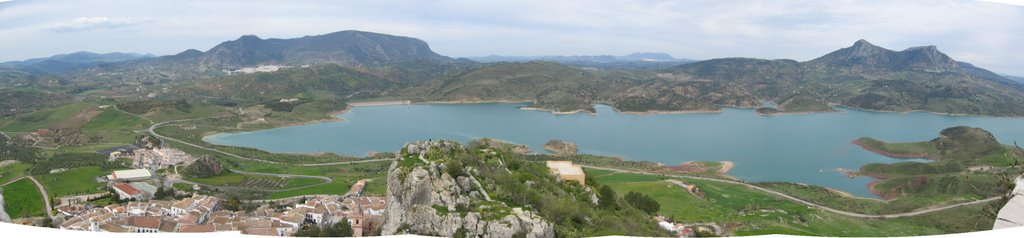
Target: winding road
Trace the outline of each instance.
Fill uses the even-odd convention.
[[[155,129],[164,125],[172,123],[213,118],[209,117],[207,118],[198,118],[173,120],[154,124],[148,128],[147,132],[163,140],[168,140],[206,150],[215,152],[236,158],[246,160],[274,164],[283,164],[308,167],[340,165],[346,164],[365,163],[389,161],[395,160],[392,158],[363,160],[343,161],[323,163],[285,163],[274,161],[245,157],[213,148],[208,147],[187,142],[155,133]]]
[[[876,219],[888,219],[915,216],[960,207],[986,203],[1001,199],[1001,197],[994,197],[944,206],[904,213],[888,214],[865,214],[840,210],[828,207],[814,203],[783,193],[742,182],[722,179],[692,176],[680,175],[663,174],[635,171],[587,165],[582,165],[582,167],[594,169],[613,171],[618,172],[661,176],[688,179],[710,181],[746,186],[746,187],[764,192],[812,207],[833,213],[850,217]]]

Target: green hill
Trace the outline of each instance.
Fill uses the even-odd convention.
[[[1018,147],[1000,144],[991,133],[979,128],[961,126],[943,129],[938,138],[923,142],[901,143],[888,143],[868,138],[859,139],[853,142],[872,152],[898,158],[928,158],[936,161],[928,163],[906,162],[887,164],[879,163],[864,165],[858,173],[882,179],[873,186],[872,191],[887,198],[906,196],[929,200],[947,198],[972,199],[986,198],[1002,194],[1004,186],[999,185],[1001,180],[1019,175],[1022,171],[1021,164],[1024,160],[1024,151]]]

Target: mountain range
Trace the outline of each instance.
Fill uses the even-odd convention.
[[[1000,75],[1003,77],[1017,82],[1021,84],[1024,84],[1024,77],[1008,75],[1003,74],[1005,75]]]
[[[425,42],[414,38],[359,31],[341,31],[329,34],[289,39],[264,39],[250,35],[221,43],[206,51],[189,50],[173,55],[106,63],[57,75],[64,80],[90,82],[111,87],[128,82],[157,83],[182,82],[156,93],[166,98],[213,98],[248,103],[297,97],[312,99],[340,100],[487,101],[533,101],[535,107],[559,112],[594,111],[593,104],[608,104],[623,112],[650,113],[688,111],[717,111],[724,107],[759,108],[765,100],[778,102],[780,112],[829,111],[831,104],[879,111],[905,111],[920,110],[942,113],[1005,116],[1024,116],[1024,85],[964,62],[956,61],[933,46],[914,47],[899,51],[885,49],[863,40],[809,61],[724,58],[693,62],[659,53],[640,53],[623,56],[553,56],[533,58],[493,57],[453,59],[433,52]],[[225,70],[261,65],[283,65],[293,67],[275,72],[227,76]],[[629,66],[630,62],[641,64],[655,62],[658,66]]]
[[[566,63],[564,62],[591,62],[600,63],[623,62],[692,62],[695,60],[685,59],[679,59],[665,53],[639,52],[621,56],[606,55],[584,56],[507,56],[495,55],[476,57],[466,57],[475,61],[484,63],[505,62],[547,61]]]
[[[123,53],[117,52],[101,54],[91,52],[81,51],[73,53],[53,55],[49,57],[28,59],[21,61],[12,61],[0,63],[0,68],[19,69],[47,73],[63,73],[68,71],[98,66],[101,64],[114,63],[140,59],[151,58],[155,56],[151,54]]]
[[[476,57],[467,57],[467,59],[483,63],[512,62],[547,61],[582,67],[588,67],[610,69],[656,69],[665,68],[684,63],[696,62],[697,60],[676,58],[666,53],[639,52],[621,56],[605,55],[583,56],[506,56],[495,55]]]

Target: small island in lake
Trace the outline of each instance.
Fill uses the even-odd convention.
[[[577,145],[571,142],[560,140],[551,140],[544,144],[544,149],[557,155],[572,155],[577,153],[578,149]]]

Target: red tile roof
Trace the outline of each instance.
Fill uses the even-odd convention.
[[[201,232],[212,232],[216,231],[214,225],[208,224],[204,224],[206,225],[182,225],[178,230],[178,232],[188,233],[190,232],[194,233]]]
[[[129,196],[133,196],[141,193],[142,192],[126,183],[118,183],[114,185],[114,188],[123,192],[129,195]]]
[[[129,221],[130,226],[147,228],[158,229],[160,226],[161,221],[157,218],[152,216],[139,216],[135,217],[131,217]]]

